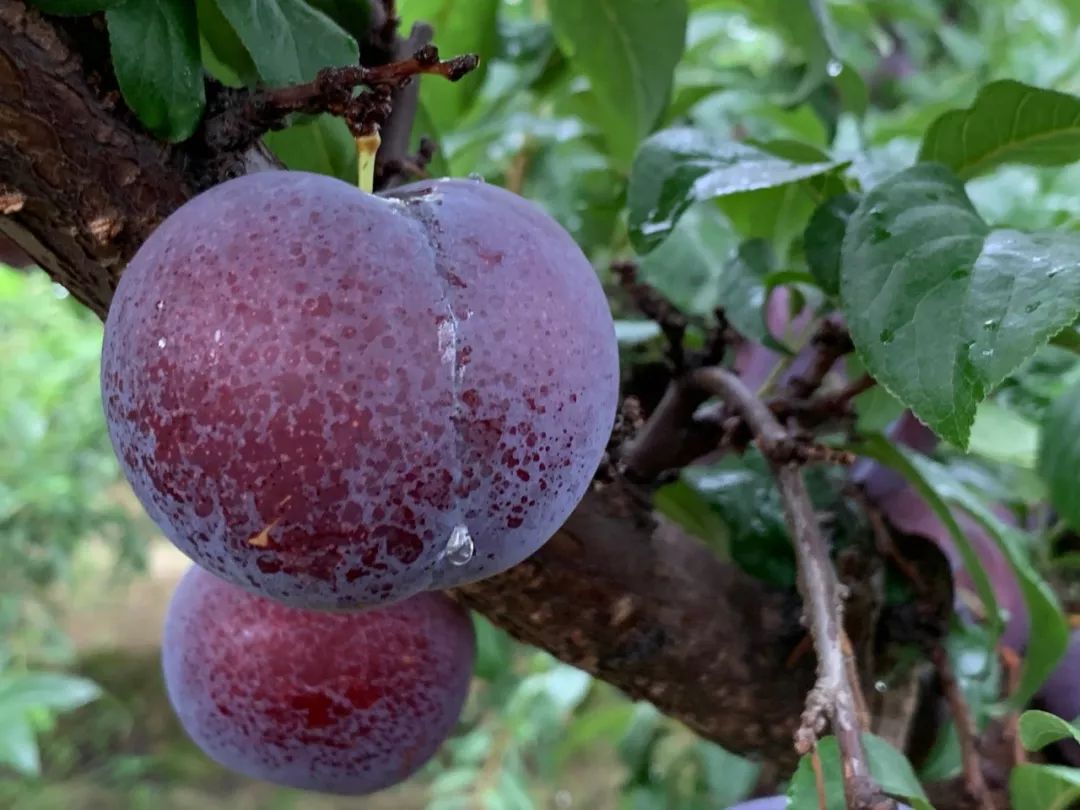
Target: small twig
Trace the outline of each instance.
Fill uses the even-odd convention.
[[[808,368],[803,372],[791,376],[786,382],[786,387],[796,397],[807,398],[819,388],[827,375],[839,358],[853,351],[854,345],[848,332],[836,318],[825,318],[818,327],[810,342],[813,355],[810,359]]]
[[[1019,686],[1022,675],[1022,659],[1014,650],[1002,644],[998,644],[998,653],[1006,676],[1004,685],[1006,694],[1012,694]],[[1014,710],[1009,712],[1005,717],[1003,723],[1003,731],[1010,745],[1010,751],[1014,766],[1025,763],[1028,758],[1019,735],[1019,712]]]
[[[734,374],[722,368],[714,367],[693,372],[692,379],[696,385],[722,398],[741,414],[752,430],[763,453],[769,460],[783,500],[785,516],[798,563],[798,580],[818,662],[818,680],[808,695],[802,724],[796,734],[796,748],[802,755],[812,751],[821,730],[822,718],[827,715],[840,749],[845,796],[851,808],[895,807],[895,803],[885,799],[870,772],[863,744],[854,687],[848,674],[842,642],[842,591],[799,466],[791,461],[777,461],[771,450],[791,442],[789,435],[766,405]]]
[[[240,103],[233,103],[208,121],[206,127],[208,145],[217,149],[239,149],[251,144],[265,132],[283,126],[290,115],[297,113],[309,114],[328,113],[344,118],[354,135],[370,134],[390,116],[392,92],[419,75],[438,75],[455,82],[477,67],[480,58],[472,53],[441,61],[437,48],[432,45],[424,45],[407,58],[377,66],[351,65],[321,69],[312,82],[292,86],[258,91],[242,97]],[[356,94],[355,89],[362,86],[368,87],[370,92]]]
[[[676,375],[685,369],[685,360],[683,341],[687,327],[687,317],[670,301],[652,286],[639,280],[637,273],[638,267],[634,261],[620,261],[612,264],[612,270],[635,305],[645,316],[656,322],[665,336],[669,344],[668,355]]]
[[[986,783],[982,769],[981,758],[978,749],[976,725],[970,709],[957,681],[947,651],[939,645],[932,651],[932,659],[940,680],[942,691],[948,703],[956,728],[961,752],[962,766],[966,790],[979,808],[993,808],[993,800]]]
[[[849,681],[852,687],[860,727],[861,731],[869,731],[871,716],[866,699],[862,691],[854,648],[846,632],[841,630],[842,648]]]
[[[382,142],[376,157],[375,176],[375,188],[380,190],[396,186],[422,175],[434,152],[434,145],[429,142],[430,152],[425,153],[424,138],[420,142],[420,154],[415,156],[409,154],[413,128],[419,104],[420,82],[409,82],[392,90],[390,98],[391,114],[382,125],[380,134]],[[395,17],[396,8],[393,0],[387,0],[381,5],[387,20],[380,24],[378,20],[371,21],[376,27],[373,35],[383,40],[384,48],[388,48],[388,61],[405,57],[430,43],[434,34],[432,27],[420,22],[414,24],[407,38],[397,37],[389,27],[389,20]],[[411,164],[415,164],[419,171],[414,172]]]
[[[816,745],[811,754],[811,761],[815,777],[815,782],[816,786],[819,810],[827,810],[828,805],[823,767],[818,749]]]

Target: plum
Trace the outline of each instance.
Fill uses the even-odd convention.
[[[395,604],[366,611],[328,613],[290,607],[235,586],[193,565],[179,583],[169,606],[162,643],[164,675],[169,698],[186,732],[206,754],[225,767],[251,777],[301,789],[340,794],[366,794],[402,781],[421,767],[443,743],[456,723],[468,691],[475,651],[474,629],[467,612],[442,593],[422,593]]]
[[[472,180],[437,180],[396,189],[387,197],[370,195],[331,177],[272,170],[231,180],[199,195],[174,212],[144,243],[121,278],[106,324],[100,377],[110,436],[132,489],[167,536],[197,563],[235,583],[293,605],[321,609],[346,609],[387,603],[415,593],[479,580],[517,564],[550,538],[582,498],[601,459],[613,424],[618,394],[618,351],[606,298],[590,263],[566,232],[534,204],[506,190]]]

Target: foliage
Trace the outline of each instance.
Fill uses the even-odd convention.
[[[143,551],[136,538],[136,521],[109,493],[121,479],[104,430],[97,379],[101,327],[43,275],[28,276],[0,266],[0,353],[3,384],[0,388],[0,718],[0,762],[32,774],[39,765],[34,733],[49,728],[54,713],[74,708],[96,696],[96,688],[84,680],[29,670],[31,666],[65,664],[72,654],[53,619],[58,611],[56,588],[70,582],[79,569],[79,554],[89,545],[104,545],[121,570],[139,565]]]
[[[770,394],[825,312],[841,311],[858,352],[848,375],[869,371],[879,387],[856,400],[857,434],[832,437],[904,477],[951,538],[984,619],[977,627],[957,619],[945,644],[955,660],[986,663],[960,675],[979,724],[1028,704],[1065,650],[1068,608],[1050,582],[1076,587],[1066,563],[1080,546],[1075,477],[1080,450],[1076,421],[1080,301],[1080,90],[1077,4],[1063,0],[751,2],[747,0],[500,0],[399,0],[403,19],[432,21],[444,54],[477,49],[485,68],[458,86],[425,76],[415,131],[438,141],[440,172],[478,175],[537,200],[572,233],[603,276],[612,258],[638,258],[643,277],[691,313],[690,341],[701,342],[707,317],[719,306],[741,332],[771,352],[759,389]],[[751,766],[688,736],[646,706],[630,707],[578,672],[518,647],[486,628],[473,713],[431,777],[432,807],[534,808],[537,785],[554,781],[578,752],[620,737],[623,808],[700,807],[736,801],[752,786]],[[121,526],[100,496],[116,475],[98,419],[92,345],[43,353],[89,327],[69,309],[44,308],[48,284],[4,275],[0,303],[41,290],[34,307],[2,309],[0,357],[17,359],[0,392],[0,419],[11,419],[0,455],[0,575],[43,586],[63,571],[77,539]],[[282,84],[308,79],[318,67],[355,60],[366,8],[362,0],[278,0],[258,6],[221,0],[171,0],[150,12],[135,0],[37,0],[48,11],[80,13],[107,7],[114,61],[124,98],[147,127],[166,139],[184,139],[197,123],[205,92],[197,67],[229,85]],[[775,582],[792,581],[779,503],[758,458],[750,454],[706,469],[692,468],[658,495],[659,509],[752,573]],[[1004,626],[993,579],[970,537],[968,519],[985,530],[1016,580],[1034,627],[1019,681],[1003,696],[993,653]],[[342,123],[322,116],[299,118],[266,140],[285,164],[353,180],[356,154]],[[1080,792],[1080,771],[1030,763],[1014,769],[1010,788],[1018,807],[1062,807]],[[624,350],[633,358],[660,357],[663,338],[612,294]],[[926,807],[902,754],[869,742],[874,767],[892,791]],[[884,429],[905,408],[946,441],[927,456],[899,447]],[[960,752],[947,727],[919,776],[956,774]],[[1058,722],[1029,714],[1021,721],[1025,742],[1036,746]],[[790,784],[795,807],[811,807],[805,761]],[[37,472],[49,457],[63,463],[44,485]],[[770,315],[782,289],[788,311]],[[1015,521],[1004,521],[994,507],[1010,508]],[[717,776],[736,768],[742,781]]]

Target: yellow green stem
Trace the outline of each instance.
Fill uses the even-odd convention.
[[[380,136],[377,131],[368,135],[356,136],[355,140],[358,158],[358,185],[362,191],[373,193],[375,160],[376,154],[381,142]]]

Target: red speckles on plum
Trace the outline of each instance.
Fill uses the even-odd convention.
[[[169,538],[198,563],[232,581],[293,605],[335,609],[401,599],[422,589],[447,587],[501,571],[529,555],[553,534],[583,495],[608,439],[617,401],[617,351],[607,302],[588,262],[566,233],[535,206],[504,190],[472,182],[438,181],[394,191],[407,205],[370,196],[334,179],[297,172],[262,172],[219,185],[180,208],[147,240],[123,275],[106,327],[101,378],[110,434],[137,496]],[[452,565],[444,556],[449,536],[465,523],[478,551],[474,560]],[[248,543],[273,523],[265,548]]]
[[[452,730],[466,697],[476,645],[468,614],[442,594],[422,594],[385,608],[355,613],[322,613],[290,608],[239,589],[194,566],[180,582],[169,607],[162,647],[165,679],[170,700],[187,733],[212,759],[243,774],[296,788],[353,795],[372,792],[405,779],[429,759]]]

